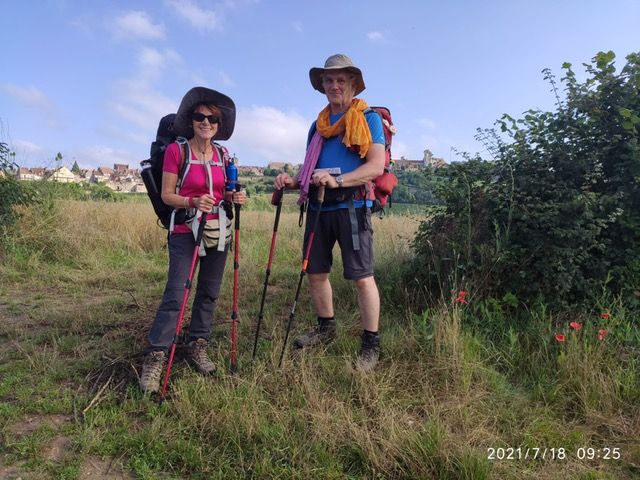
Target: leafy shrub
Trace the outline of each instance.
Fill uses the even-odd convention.
[[[392,203],[398,203],[421,204],[434,204],[439,202],[434,195],[435,185],[439,178],[436,174],[438,169],[431,167],[425,169],[417,172],[412,171],[396,170],[395,173],[398,178],[398,185],[394,190],[392,196]]]
[[[17,215],[14,208],[17,205],[25,205],[37,201],[37,196],[35,190],[29,185],[18,181],[11,175],[0,176],[0,204],[0,225],[2,228],[1,234],[6,233],[6,228],[14,224],[17,219]]]
[[[550,81],[558,101],[555,113],[529,109],[518,121],[505,114],[497,123],[509,140],[504,141],[492,130],[480,131],[483,140],[487,140],[495,159],[487,162],[467,156],[467,162],[452,165],[439,174],[444,182],[436,186],[436,196],[444,203],[431,209],[432,218],[421,225],[415,243],[419,268],[412,269],[419,280],[428,283],[436,289],[448,286],[441,281],[445,277],[463,283],[471,279],[481,293],[500,297],[508,292],[529,303],[540,298],[555,306],[578,304],[599,295],[603,286],[615,293],[626,294],[632,304],[638,305],[637,287],[640,283],[640,152],[638,144],[640,123],[640,54],[631,54],[620,73],[615,72],[613,52],[601,52],[585,67],[589,77],[582,84],[577,81],[570,64],[563,65],[567,96],[563,102],[558,96],[554,77],[545,69],[545,78]]]
[[[101,184],[73,183],[62,183],[50,181],[36,181],[34,182],[22,182],[25,183],[31,183],[40,196],[49,200],[55,199],[76,200],[85,200],[108,201],[112,202],[121,201],[124,194],[119,195],[108,187]]]

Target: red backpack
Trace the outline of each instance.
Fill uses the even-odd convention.
[[[385,161],[384,172],[379,176],[373,180],[373,196],[374,204],[371,211],[375,212],[382,211],[387,204],[392,194],[393,190],[398,184],[398,179],[392,171],[391,158],[391,151],[392,137],[396,132],[389,108],[377,106],[368,108],[374,111],[380,115],[382,121],[385,139]]]

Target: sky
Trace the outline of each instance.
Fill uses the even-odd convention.
[[[175,112],[183,95],[193,86],[211,87],[233,98],[238,110],[234,135],[223,143],[245,165],[265,166],[270,162],[302,163],[309,126],[326,103],[326,97],[311,88],[308,73],[311,67],[322,67],[328,55],[345,52],[362,71],[367,89],[359,96],[371,104],[390,107],[397,130],[392,149],[394,158],[422,159],[425,148],[449,162],[462,159],[455,151],[486,154],[482,145],[473,138],[477,128],[490,128],[505,112],[517,118],[527,109],[553,110],[554,98],[541,72],[547,66],[561,79],[563,62],[571,62],[579,78],[584,78],[582,63],[587,63],[600,51],[615,51],[619,69],[628,53],[640,51],[640,0],[484,0],[307,1],[301,0],[163,0],[132,1],[104,0],[0,0],[0,141],[8,144],[20,166],[54,166],[57,152],[62,153],[63,165],[93,168],[127,162],[133,169],[147,157],[161,116]]]

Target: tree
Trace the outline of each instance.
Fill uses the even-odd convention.
[[[14,209],[14,205],[22,205],[34,202],[36,200],[34,191],[31,186],[19,181],[12,175],[0,175],[0,197],[2,200],[0,203],[0,238],[7,230],[15,221],[19,217]],[[5,172],[10,172],[19,167],[14,162],[15,153],[10,151],[6,143],[0,141],[0,173]]]
[[[77,162],[78,161],[74,161],[71,171],[75,174],[77,175],[80,174],[80,168]]]
[[[578,82],[570,64],[563,64],[566,99],[560,100],[554,76],[546,68],[543,72],[556,97],[557,109],[553,113],[529,109],[517,120],[506,114],[496,122],[505,138],[482,131],[483,138],[491,143],[492,161],[467,157],[467,162],[451,165],[436,190],[436,195],[444,204],[433,210],[431,219],[421,225],[415,244],[420,263],[439,266],[444,258],[455,259],[454,272],[458,279],[472,280],[475,288],[487,295],[501,296],[511,291],[528,303],[541,297],[548,304],[563,306],[595,300],[605,286],[612,293],[630,293],[625,297],[631,304],[638,305],[637,287],[640,283],[640,100],[640,54],[630,54],[620,73],[615,72],[613,52],[600,52],[586,66],[587,80]]]
[[[3,170],[7,170],[11,168],[11,163],[9,159],[9,149],[7,144],[3,142],[0,142],[0,169]]]
[[[0,142],[0,170],[4,171],[11,172],[18,168],[18,166],[15,162],[15,152],[10,150],[7,143],[4,142]]]

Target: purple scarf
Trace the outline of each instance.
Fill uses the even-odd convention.
[[[308,197],[311,178],[317,164],[322,147],[324,138],[316,130],[311,140],[307,149],[303,166],[298,176],[298,181],[300,189],[300,193],[297,203],[300,205],[304,204]]]

